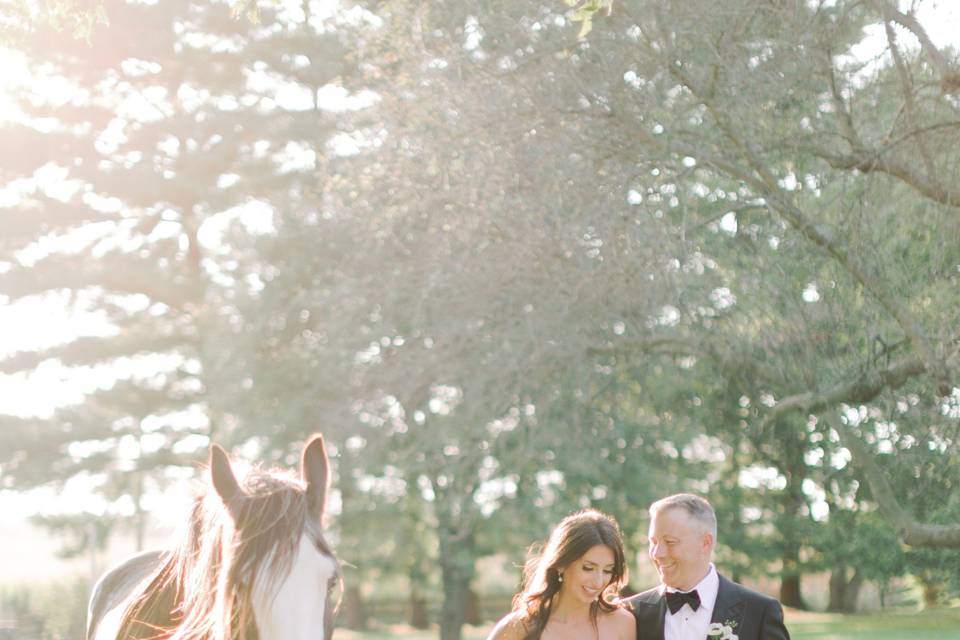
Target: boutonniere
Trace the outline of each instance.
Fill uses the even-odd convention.
[[[738,623],[733,620],[728,620],[722,623],[711,623],[707,631],[707,636],[708,640],[738,640],[738,636],[733,632]]]

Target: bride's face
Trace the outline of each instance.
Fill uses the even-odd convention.
[[[561,594],[569,596],[582,602],[589,603],[597,600],[612,580],[615,563],[615,559],[613,551],[605,545],[599,544],[591,548],[582,556],[573,562],[562,572],[563,578]]]
[[[713,543],[712,534],[706,531],[704,526],[681,508],[668,508],[656,513],[651,520],[649,535],[649,554],[655,565],[663,583],[669,587],[680,590],[691,590],[708,572]]]

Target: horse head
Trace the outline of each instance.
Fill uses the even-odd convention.
[[[308,439],[301,453],[300,476],[302,487],[285,486],[273,476],[248,475],[244,485],[237,481],[225,450],[213,444],[210,451],[210,469],[212,484],[231,521],[225,532],[222,582],[224,626],[235,630],[224,635],[228,639],[253,622],[260,640],[318,640],[321,628],[324,640],[332,638],[333,591],[338,579],[338,565],[321,531],[329,487],[329,464],[323,437],[319,434]],[[252,621],[246,619],[252,613]]]
[[[209,458],[210,484],[196,499],[179,543],[171,551],[143,554],[118,566],[101,578],[91,598],[87,640],[130,640],[138,637],[171,640],[331,640],[333,633],[333,590],[338,581],[338,563],[322,532],[329,485],[329,464],[323,438],[318,433],[305,441],[300,458],[299,476],[253,468],[239,480],[227,454],[219,445],[211,444]]]

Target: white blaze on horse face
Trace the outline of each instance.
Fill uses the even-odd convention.
[[[257,580],[252,599],[258,632],[261,640],[324,640],[324,621],[329,581],[335,576],[336,566],[334,559],[321,553],[306,533],[301,537],[298,549],[293,559],[289,574],[275,585],[273,593],[267,593],[262,580]]]

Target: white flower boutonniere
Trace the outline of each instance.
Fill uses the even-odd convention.
[[[727,621],[723,623],[711,623],[707,631],[707,636],[708,640],[738,640],[738,636],[733,632],[737,622],[731,621]]]

